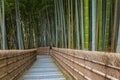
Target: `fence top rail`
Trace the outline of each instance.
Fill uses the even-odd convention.
[[[35,52],[38,50],[34,49],[29,49],[31,50],[0,50],[0,57],[2,55],[6,55],[11,54],[9,55],[16,54],[20,54],[24,53],[22,54]]]
[[[79,52],[92,53],[98,53],[102,54],[100,53],[105,54],[103,53],[108,54],[120,55],[120,53],[107,52],[99,51],[95,51],[83,50],[72,49],[66,48],[62,48],[52,47],[53,50],[60,50],[73,51]]]

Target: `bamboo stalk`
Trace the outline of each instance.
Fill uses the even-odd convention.
[[[118,4],[118,0],[115,1],[115,5],[114,18],[114,23],[113,28],[112,41],[111,48],[111,52],[115,52],[115,48],[114,50],[115,46],[115,38],[116,28],[116,24],[117,12],[118,8],[117,10]]]

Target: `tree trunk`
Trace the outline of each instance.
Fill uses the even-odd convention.
[[[85,46],[85,50],[88,50],[88,43],[89,31],[89,9],[88,8],[89,4],[89,0],[84,0],[84,35],[85,33],[84,38],[85,40],[84,44]]]
[[[114,50],[115,48],[114,52],[119,52],[120,49],[119,46],[120,41],[119,43],[120,37],[119,38],[120,33],[119,35],[120,29],[119,31],[120,27],[120,14],[119,16],[120,12],[120,1],[118,0],[118,2],[117,6],[118,4],[117,9],[117,14],[116,23],[116,27],[115,40],[115,45]]]
[[[22,29],[21,31],[22,27],[21,29],[20,16],[19,5],[18,0],[15,0],[15,4],[16,14],[16,19],[17,27],[17,31],[18,39],[19,49],[24,49],[22,36]]]
[[[1,25],[2,35],[2,48],[3,50],[8,49],[7,44],[6,32],[5,21],[5,10],[4,6],[5,8],[4,4],[4,0],[2,0],[2,14],[1,19],[2,17],[1,23],[2,21]]]
[[[55,40],[56,44],[56,47],[58,47],[58,16],[57,16],[58,14],[57,10],[58,10],[57,6],[57,2],[58,1],[54,0],[55,10],[55,22],[56,34],[56,42]]]
[[[85,40],[84,42],[84,16],[83,18],[84,11],[83,4],[83,0],[81,0],[81,30],[82,34],[81,32],[82,35],[81,39],[82,37],[82,49],[83,51],[85,46],[84,45]]]
[[[92,51],[95,51],[95,35],[96,31],[95,30],[96,24],[95,20],[96,22],[96,0],[92,0]],[[98,32],[97,31],[97,33],[98,33]]]
[[[71,31],[70,26],[70,22],[71,24],[70,19],[70,15],[71,17],[70,12],[70,0],[68,0],[68,48],[71,48],[71,36],[70,29]]]
[[[116,28],[116,23],[117,17],[118,5],[118,1],[120,0],[115,0],[115,4],[114,15],[114,23],[112,36],[112,41],[111,48],[111,52],[115,52],[115,40]]]
[[[106,0],[102,0],[103,7],[102,8],[102,12],[103,10],[102,15],[102,51],[105,51],[105,43],[106,37],[105,39],[106,35],[105,37],[106,33],[105,34],[106,29]]]
[[[79,21],[78,17],[79,19],[78,14],[78,0],[75,0],[75,10],[76,16],[75,14],[76,19],[75,17],[76,21],[76,28],[75,26],[76,32],[76,47],[79,51],[80,47],[80,41],[79,28],[79,23],[78,19]]]
[[[62,22],[63,20],[63,24],[64,36],[64,47],[67,48],[67,41],[66,30],[65,17],[64,8],[63,4],[63,0],[61,0],[62,2],[61,1],[62,7],[62,20],[63,18]]]

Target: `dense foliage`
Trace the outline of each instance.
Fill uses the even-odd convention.
[[[120,16],[119,17],[120,9],[120,1],[118,0],[1,0],[0,4],[1,4],[0,8],[1,32],[1,37],[2,35],[1,42],[1,48],[6,49],[22,49],[38,47],[43,46],[47,46],[52,45],[52,46],[68,48],[78,49],[87,50],[110,51],[115,52],[115,51],[119,52],[120,48],[119,46],[120,42],[120,37],[119,39],[120,32],[119,28]],[[5,5],[3,5],[4,3],[5,1]]]
[[[18,49],[19,47],[19,43],[18,36],[20,37],[19,40],[21,37],[23,41],[21,42],[20,40],[20,44],[22,44],[24,44],[24,48],[31,48],[41,46],[46,46],[46,44],[43,44],[42,40],[44,40],[45,35],[46,37],[50,35],[46,35],[49,30],[45,30],[48,29],[49,29],[48,26],[44,27],[46,26],[44,25],[48,25],[48,20],[53,19],[54,11],[54,4],[53,0],[3,0],[5,3],[5,9],[4,7],[5,13],[5,22],[6,32],[7,42],[6,40],[8,48],[9,49]],[[21,35],[16,35],[19,33],[17,32],[22,33]],[[18,31],[17,28],[20,29],[21,27],[21,31]],[[49,24],[50,26],[51,22],[49,22]],[[48,43],[47,46],[49,45]],[[2,9],[2,6],[1,7]],[[2,46],[1,47],[2,49]]]

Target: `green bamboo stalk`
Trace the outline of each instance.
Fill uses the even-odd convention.
[[[60,44],[63,49],[64,45],[63,32],[64,27],[63,20],[63,16],[62,7],[61,3],[62,5],[62,0],[57,1],[59,2],[59,6],[60,14],[60,29],[61,39]]]
[[[84,0],[84,37],[85,43],[84,41],[85,49],[86,50],[88,50],[88,43],[89,31],[89,9],[88,8],[89,4],[89,0]]]
[[[120,6],[120,1],[118,0],[117,6],[118,4],[117,9],[118,7],[117,12],[116,24],[116,28],[115,41],[115,45],[114,50],[115,48],[114,52],[118,52],[119,52],[119,48],[120,50],[119,45],[119,37],[120,39],[119,34],[120,30],[119,32],[120,26],[120,14],[119,16],[120,12],[120,8],[119,10]],[[117,50],[118,50],[118,51],[117,51]]]
[[[71,14],[70,17],[70,29],[71,37],[70,35],[71,40],[70,43],[71,41],[71,46],[72,50],[74,47],[74,43],[73,34],[73,28],[74,30],[73,26],[74,28],[73,24],[74,26],[73,19],[73,0],[71,0],[70,3],[71,7],[70,5],[71,10],[70,8],[71,13],[69,14]]]
[[[58,22],[57,17],[57,2],[58,1],[54,0],[55,11],[54,15],[55,13],[55,22],[56,34],[56,47],[58,47],[58,27],[57,20]]]
[[[120,0],[115,0],[115,4],[114,15],[114,23],[112,36],[112,40],[111,44],[112,42],[111,47],[111,52],[115,52],[115,39],[116,29],[116,25],[117,15],[118,5],[118,1]]]
[[[92,0],[92,51],[95,51],[95,46],[96,48],[95,44],[96,40],[95,41],[95,37],[96,33],[95,35],[96,31],[95,32],[96,25],[96,21],[95,23],[96,19],[96,0]]]
[[[108,44],[109,40],[109,35],[112,35],[110,34],[109,34],[110,22],[110,4],[111,6],[110,2],[111,4],[110,0],[107,0],[106,3],[106,25],[105,34],[106,32],[105,37],[105,51],[108,51],[108,47],[109,49],[108,45],[109,43]]]
[[[71,34],[70,29],[71,31],[70,24],[70,15],[71,17],[70,12],[70,0],[68,0],[68,48],[71,48]]]
[[[103,3],[102,5],[102,0],[98,0],[98,4],[100,4],[100,10],[99,8],[100,14],[98,16],[100,17],[99,24],[98,22],[99,30],[99,35],[98,33],[99,37],[98,44],[99,45],[98,50],[102,51],[102,45],[103,47],[102,42],[102,27],[103,21],[102,23],[103,17],[102,16],[103,10],[102,12],[102,7]]]
[[[66,30],[65,17],[64,8],[63,4],[63,0],[61,0],[62,2],[61,1],[62,7],[62,15],[63,19],[62,22],[63,20],[63,24],[64,36],[64,47],[67,48],[67,41]]]
[[[0,21],[2,21],[1,25],[2,37],[2,48],[3,50],[8,49],[7,44],[6,32],[5,21],[5,11],[4,0],[2,0],[2,17],[1,15],[2,20]]]
[[[19,4],[18,0],[15,0],[15,4],[16,16],[17,29],[18,39],[19,49],[24,49],[23,44],[22,34],[21,30],[20,17],[19,5],[18,2]]]
[[[102,50],[105,51],[105,45],[106,35],[105,37],[106,33],[106,0],[102,0],[103,7],[102,8],[103,13],[102,14]]]
[[[84,16],[83,18],[84,14],[84,4],[83,0],[81,0],[81,32],[82,44],[82,50],[86,49],[85,48],[84,41],[85,43],[84,38]]]
[[[80,49],[80,40],[79,29],[79,25],[78,21],[79,23],[78,19],[79,21],[78,17],[79,19],[78,14],[78,0],[75,0],[75,10],[76,16],[75,14],[76,20],[76,28],[75,26],[76,32],[76,38],[77,36],[76,41],[76,48],[79,49]]]

